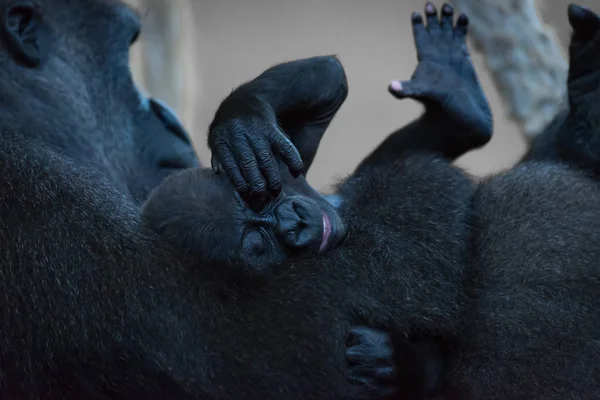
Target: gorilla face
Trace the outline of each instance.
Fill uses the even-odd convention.
[[[220,265],[232,265],[255,271],[281,264],[289,258],[302,254],[318,254],[336,247],[345,238],[345,227],[335,207],[309,185],[302,176],[296,179],[289,176],[284,179],[283,192],[276,198],[258,202],[254,205],[251,199],[242,199],[225,175],[218,175],[209,170],[191,169],[169,177],[153,192],[143,209],[144,219],[172,245],[180,251]],[[282,176],[287,168],[281,168]]]
[[[48,0],[36,2],[0,0],[3,9],[2,28],[2,40],[7,51],[2,53],[0,77],[0,104],[6,126],[13,126],[15,132],[25,132],[34,140],[39,140],[57,152],[102,173],[118,188],[137,202],[141,202],[163,178],[182,168],[198,166],[198,161],[189,137],[173,113],[162,102],[144,97],[133,82],[129,65],[129,47],[138,37],[140,30],[140,19],[133,10],[116,0],[90,0],[84,1]]]

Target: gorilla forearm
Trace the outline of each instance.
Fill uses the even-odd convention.
[[[345,72],[339,60],[333,56],[320,56],[283,63],[270,68],[254,79],[242,85],[223,101],[216,114],[211,126],[217,125],[221,122],[246,115],[253,116],[259,115],[267,119],[279,122],[283,130],[290,138],[301,154],[304,164],[304,171],[308,170],[314,158],[323,134],[349,93]]]
[[[429,106],[430,109],[419,118],[391,134],[370,154],[358,165],[357,171],[380,166],[407,155],[418,153],[437,155],[452,161],[469,151],[483,145],[488,141],[475,136],[456,139],[465,128],[457,125],[451,117],[437,106]]]
[[[421,153],[434,154],[448,160],[453,161],[467,152],[483,146],[491,139],[493,124],[491,110],[484,92],[471,61],[465,41],[469,21],[465,15],[460,15],[454,24],[454,12],[450,5],[446,4],[442,7],[440,21],[434,5],[428,1],[426,8],[427,28],[425,28],[423,17],[416,13],[412,15],[413,29],[419,62],[411,79],[407,81],[393,81],[389,87],[390,93],[399,99],[412,98],[422,103],[425,107],[425,113],[418,119],[393,133],[357,167],[359,171],[366,168],[411,154]]]

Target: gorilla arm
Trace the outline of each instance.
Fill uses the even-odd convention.
[[[426,29],[420,14],[413,14],[412,21],[419,63],[410,81],[392,81],[389,86],[389,92],[398,99],[411,98],[420,102],[425,106],[425,113],[418,119],[393,133],[367,157],[357,168],[358,172],[411,154],[420,153],[433,154],[452,161],[466,153],[488,143],[492,134],[492,115],[485,95],[472,65],[464,39],[467,33],[468,19],[464,14],[457,19],[456,27],[452,30],[453,10],[449,5],[443,5],[440,25],[436,20],[436,8],[431,4],[427,4],[426,14],[430,28]],[[431,50],[441,46],[437,53]]]
[[[293,175],[307,172],[313,161],[323,134],[346,98],[348,90],[344,68],[335,56],[320,56],[284,63],[270,68],[253,80],[242,85],[222,102],[209,129],[209,145],[213,153],[213,168],[225,171],[241,194],[249,192],[263,196],[269,193],[276,195],[281,191],[281,182],[277,159],[273,152],[287,165]]]
[[[600,98],[596,82],[600,73],[600,59],[597,48],[600,38],[600,17],[587,8],[572,4],[568,10],[569,21],[573,30],[569,50],[570,65],[568,75],[568,102],[542,134],[535,137],[528,153],[522,161],[560,161],[582,170],[587,170],[596,176],[600,176],[600,143],[597,139],[600,123],[596,104]]]

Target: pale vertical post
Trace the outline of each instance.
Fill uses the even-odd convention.
[[[483,54],[508,111],[510,117],[519,122],[526,137],[530,139],[542,132],[555,115],[565,99],[568,63],[553,29],[542,22],[535,0],[451,0],[457,10],[468,15],[470,22],[469,32],[476,49]]]

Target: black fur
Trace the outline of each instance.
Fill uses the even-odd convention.
[[[456,118],[490,123],[486,102],[453,98],[452,95],[478,92],[459,89],[447,73],[453,69],[436,67],[436,61],[455,62],[461,68],[462,47],[449,53],[450,59],[443,59],[443,49],[422,53],[420,68],[428,73],[415,73],[412,81],[403,83],[404,92],[396,96],[422,99],[429,108],[423,118],[390,136],[340,187],[341,217],[348,227],[348,236],[342,246],[318,257],[303,256],[280,267],[272,280],[235,283],[226,290],[235,302],[246,302],[239,292],[264,301],[259,308],[273,317],[270,301],[285,302],[290,297],[309,308],[324,300],[337,303],[342,310],[319,308],[319,315],[332,323],[323,331],[341,338],[352,323],[390,332],[396,360],[395,376],[406,378],[399,387],[399,397],[423,398],[432,390],[438,398],[501,399],[596,398],[600,389],[598,336],[595,329],[599,277],[595,267],[600,250],[597,245],[598,185],[590,174],[595,172],[594,139],[596,114],[591,107],[564,112],[533,147],[530,157],[512,171],[491,178],[475,187],[469,178],[449,164],[454,157],[489,140],[489,135],[471,136],[473,131],[455,126]],[[372,390],[389,393],[388,361],[389,342],[371,339],[379,334],[368,330],[361,344],[348,346],[348,361],[355,362],[357,350],[363,364],[349,369],[350,379],[358,371],[363,390],[372,396]],[[596,20],[585,14],[588,24],[579,24],[572,14],[580,9],[570,7],[570,15],[575,31],[572,47],[582,48],[583,57],[571,59],[570,104],[589,104],[598,94],[576,91],[572,83],[582,62],[593,65],[598,58],[596,32],[583,43],[577,29],[586,30]],[[434,47],[444,31],[434,26],[436,11],[429,6],[427,31],[418,15],[413,16],[417,45]],[[178,187],[177,180],[185,175],[181,188],[193,187],[193,181],[206,183],[209,179],[191,171],[168,179],[167,184]],[[429,117],[439,105],[454,118],[454,122]],[[201,275],[217,277],[219,270],[198,265]],[[599,76],[593,69],[583,76],[595,88]],[[191,188],[195,199],[203,199],[197,189]],[[324,391],[314,380],[314,393]],[[469,73],[460,77],[468,87]],[[265,301],[272,290],[277,297]]]
[[[251,293],[262,283],[273,289],[272,282],[288,279],[302,287],[318,289],[319,283],[302,284],[302,271],[316,271],[312,279],[324,278],[318,268],[327,265],[345,265],[342,274],[354,275],[355,283],[346,282],[345,277],[326,277],[326,284],[334,283],[336,297],[353,305],[337,316],[333,310],[325,311],[335,320],[346,314],[347,323],[363,324],[393,331],[396,385],[403,397],[418,398],[435,389],[442,369],[442,354],[452,339],[446,326],[458,321],[460,286],[467,258],[469,203],[473,190],[469,178],[450,165],[454,159],[469,150],[487,143],[491,136],[491,113],[470,62],[464,40],[468,20],[462,15],[454,28],[452,7],[445,5],[440,22],[435,7],[428,12],[428,28],[419,16],[413,16],[418,51],[424,53],[412,79],[403,83],[404,90],[399,96],[419,99],[426,104],[426,113],[412,124],[394,133],[375,150],[339,188],[340,207],[336,209],[305,182],[304,177],[292,178],[283,164],[280,172],[286,183],[279,197],[261,210],[252,211],[234,192],[228,179],[202,170],[190,170],[170,177],[152,193],[143,210],[144,219],[178,252],[187,256],[204,279],[225,280],[226,291],[247,290]],[[297,77],[311,77],[318,82],[333,76],[329,86],[311,85],[308,78],[298,98],[302,100],[310,90],[318,94],[312,103],[328,110],[342,103],[345,83],[343,72],[332,73],[332,66],[342,69],[335,58],[312,58],[276,66],[233,92],[220,108],[213,126],[229,124],[220,120],[224,115],[234,121],[261,120],[262,110],[279,108],[266,103],[256,107],[256,95],[248,92],[248,87],[260,88],[259,93],[269,93],[276,83],[265,84],[265,76],[276,77],[283,88]],[[315,258],[312,250],[288,244],[288,233],[296,236],[299,243],[305,235],[321,243],[322,221],[321,210],[330,216],[333,234],[348,233],[344,242]],[[438,298],[427,300],[425,294],[413,293],[408,300],[397,293],[398,280],[422,285],[426,276],[436,280]],[[377,389],[378,363],[375,372],[363,364],[349,369],[352,382],[368,381],[365,390]],[[349,349],[349,354],[360,348],[367,359],[386,350],[360,341]],[[239,272],[266,271],[271,272],[266,280],[255,277],[244,284]],[[420,319],[437,321],[435,333],[421,326]],[[381,394],[389,392],[390,378],[382,375]],[[439,24],[444,30],[437,36],[426,31]],[[306,108],[305,101],[288,100],[292,107]],[[281,239],[278,234],[284,226],[295,225]],[[419,306],[425,306],[431,300],[431,310],[422,315]],[[255,245],[265,248],[256,255],[248,248]],[[396,270],[399,259],[411,268]],[[295,99],[294,87],[284,90]],[[279,302],[288,295],[277,290]],[[233,276],[229,273],[231,264],[236,265]],[[284,277],[291,271],[295,271],[293,279]],[[359,371],[369,371],[365,376],[356,376]],[[371,334],[357,335],[369,340]],[[312,144],[314,154],[318,145],[317,141]],[[401,193],[411,192],[410,199]],[[316,291],[314,297],[326,295]],[[444,307],[434,306],[439,301]]]
[[[597,182],[564,162],[529,162],[474,189],[470,180],[437,153],[406,156],[358,173],[339,188],[346,201],[341,209],[349,230],[344,245],[328,253],[287,263],[269,279],[230,281],[226,286],[211,265],[196,265],[162,243],[140,220],[140,202],[169,172],[161,160],[184,159],[189,166],[197,163],[189,146],[165,126],[165,117],[151,112],[133,85],[126,64],[127,48],[139,28],[131,12],[112,1],[40,0],[42,19],[54,36],[39,66],[23,66],[15,52],[1,52],[0,103],[3,113],[0,145],[0,398],[105,398],[250,399],[365,398],[368,389],[348,381],[344,340],[357,322],[404,336],[448,344],[447,368],[437,389],[441,396],[480,399],[599,398],[598,320],[600,279],[597,269],[600,207]],[[17,2],[2,0],[2,12]],[[198,173],[189,169],[178,176]]]

